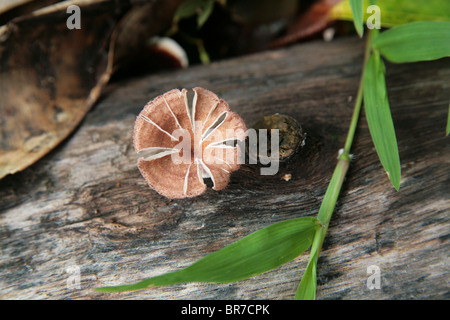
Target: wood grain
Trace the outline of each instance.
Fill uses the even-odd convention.
[[[328,43],[318,41],[177,71],[152,75],[111,84],[104,96],[74,133],[61,145],[29,169],[0,181],[0,298],[5,299],[292,299],[307,262],[307,253],[274,270],[244,281],[228,284],[191,283],[124,293],[105,294],[92,291],[95,287],[128,283],[184,267],[204,256],[252,232],[276,222],[296,217],[316,215],[336,162],[337,151],[343,146],[353,108],[352,103],[357,90],[363,53],[363,41],[355,38],[344,38]],[[391,186],[377,158],[364,117],[360,121],[353,150],[355,156],[333,217],[319,261],[317,299],[432,299],[449,298],[448,274],[449,232],[449,139],[444,135],[450,94],[450,59],[432,62],[398,65],[387,64],[387,85],[402,164],[402,181],[399,193]],[[149,189],[138,171],[131,138],[135,117],[147,101],[172,88],[191,88],[196,86],[208,88],[227,100],[233,110],[239,113],[249,126],[264,116],[278,112],[295,117],[307,134],[306,145],[294,161],[286,165],[274,176],[261,176],[257,167],[248,165],[232,175],[230,186],[219,193],[211,189],[195,199],[168,200]],[[367,267],[377,265],[381,271],[381,288],[370,290],[366,287]],[[68,284],[70,266],[80,267],[79,289]],[[291,181],[280,179],[286,173],[292,173]]]

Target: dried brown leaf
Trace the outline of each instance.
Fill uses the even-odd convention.
[[[285,35],[275,40],[271,46],[273,48],[287,45],[314,35],[323,30],[333,22],[331,15],[331,8],[342,0],[320,0],[313,4],[306,12],[295,19],[289,26]]]
[[[95,0],[91,1],[79,1],[62,2],[43,8],[25,16],[15,18],[0,28],[0,114],[2,115],[0,129],[0,178],[13,173],[23,170],[45,155],[67,137],[79,124],[87,112],[98,99],[115,68],[115,64],[126,59],[127,48],[132,52],[146,38],[162,31],[171,21],[171,17],[179,1],[154,1],[150,3],[137,3],[130,1]],[[81,9],[82,29],[67,29],[66,21],[70,14],[65,11],[70,4],[77,4]]]

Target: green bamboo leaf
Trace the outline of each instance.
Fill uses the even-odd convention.
[[[352,12],[354,25],[357,32],[360,37],[362,37],[364,32],[363,19],[363,14],[364,16],[363,9],[363,0],[349,0],[350,7]]]
[[[295,300],[315,300],[316,296],[317,276],[317,255],[315,255],[310,260],[302,278],[295,295]]]
[[[310,247],[316,230],[320,224],[316,218],[310,217],[301,217],[277,223],[257,231],[231,244],[220,250],[208,255],[186,268],[147,279],[134,284],[109,287],[97,288],[96,291],[109,292],[125,291],[142,289],[152,286],[161,286],[189,282],[209,282],[222,283],[238,281],[266,272],[287,262],[300,255]]]
[[[450,103],[449,105],[448,117],[447,121],[446,134],[447,135],[449,135],[450,133]]]
[[[317,263],[320,252],[324,238],[326,234],[328,228],[328,224],[326,224],[316,230],[311,248],[308,264],[301,281],[296,292],[295,299],[298,300],[315,300],[316,295],[317,279]]]
[[[385,68],[378,51],[374,50],[373,54],[369,58],[365,67],[363,80],[364,102],[364,106],[367,120],[372,139],[381,162],[388,175],[389,179],[397,191],[400,186],[401,170],[397,142],[393,123],[390,111],[385,81]]]
[[[421,22],[416,22],[403,25],[396,27],[381,33],[372,41],[372,46],[380,51],[381,54],[388,60],[395,63],[411,62],[437,59],[450,56],[450,22],[440,22],[425,21]]]

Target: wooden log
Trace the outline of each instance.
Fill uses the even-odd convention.
[[[177,71],[157,74],[110,84],[103,98],[87,116],[76,132],[55,150],[27,170],[0,180],[0,299],[292,299],[307,263],[307,253],[270,272],[240,282],[225,284],[194,283],[152,288],[134,292],[107,294],[93,291],[96,287],[129,283],[184,267],[260,228],[291,218],[316,215],[336,162],[338,150],[343,147],[352,112],[361,70],[364,42],[352,37],[326,43],[318,41]],[[450,154],[445,130],[449,99],[450,59],[431,62],[397,65],[387,64],[387,86],[399,147],[402,166],[402,181],[399,193],[391,186],[377,158],[363,113],[352,152],[355,156],[328,231],[318,268],[318,299],[431,299],[448,298],[449,167]],[[257,166],[245,165],[233,175],[227,189],[217,192],[210,188],[200,197],[181,200],[168,200],[150,189],[138,171],[131,137],[135,118],[147,101],[172,88],[189,88],[200,86],[214,91],[242,116],[249,126],[264,116],[278,112],[293,116],[307,133],[306,143],[295,162],[281,168],[276,176],[260,176]],[[369,266],[379,266],[381,280],[380,290],[367,288]],[[280,178],[287,173],[293,176],[288,182]],[[79,271],[79,284],[75,280],[73,270]]]

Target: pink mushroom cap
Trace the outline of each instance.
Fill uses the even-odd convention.
[[[214,190],[221,190],[227,187],[231,173],[239,169],[241,162],[242,150],[236,142],[246,140],[247,130],[244,120],[236,113],[231,111],[227,103],[211,91],[198,87],[193,89],[194,95],[191,109],[188,103],[186,89],[174,89],[163,94],[146,104],[136,120],[134,128],[133,139],[135,149],[139,156],[138,168],[150,187],[165,197],[172,199],[194,197],[203,193],[207,189],[204,178],[211,178]]]

